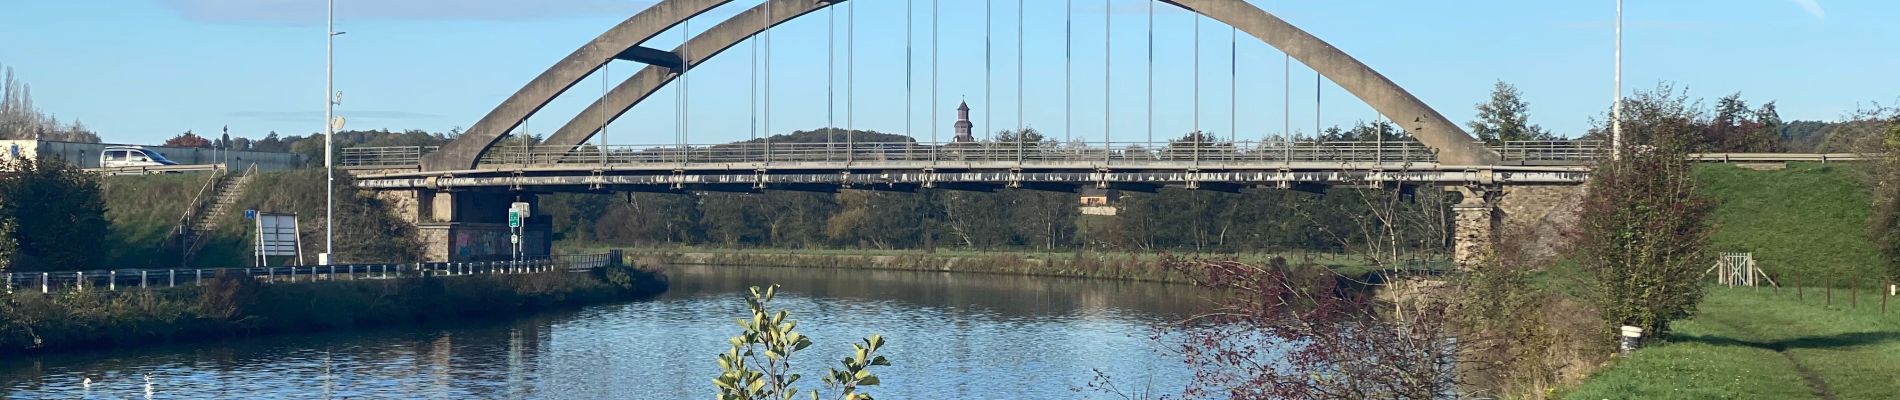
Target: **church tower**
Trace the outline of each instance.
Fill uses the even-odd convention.
[[[975,141],[972,131],[974,125],[970,118],[970,107],[963,101],[957,109],[958,113],[958,119],[954,125],[954,129],[955,135],[952,141],[962,143]]]

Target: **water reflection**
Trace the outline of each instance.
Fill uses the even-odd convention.
[[[1149,339],[1151,323],[1178,318],[1204,305],[1194,288],[1172,285],[993,275],[909,272],[690,266],[667,268],[674,289],[658,300],[596,307],[476,326],[291,336],[221,343],[0,360],[0,394],[6,397],[187,398],[637,398],[668,399],[709,397],[714,355],[725,350],[725,339],[737,330],[731,320],[746,313],[741,294],[747,286],[777,283],[786,287],[776,306],[793,312],[816,344],[801,355],[808,388],[819,383],[815,377],[847,352],[855,339],[876,332],[889,337],[888,354],[896,365],[883,371],[885,385],[873,392],[891,399],[991,398],[1086,398],[1099,396],[1070,390],[1084,385],[1097,369],[1159,388],[1177,388],[1188,378],[1179,361]]]

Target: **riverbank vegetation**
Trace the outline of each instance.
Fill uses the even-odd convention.
[[[1187,283],[1189,277],[1162,265],[1171,254],[1157,253],[1081,251],[1055,252],[1011,251],[956,251],[819,249],[815,250],[745,249],[687,246],[678,247],[623,249],[627,255],[641,265],[691,264],[702,265],[732,265],[813,268],[869,269],[944,272],[959,272],[1066,277],[1180,283]],[[1287,254],[1242,253],[1204,256],[1259,265],[1278,257],[1297,267],[1328,271],[1336,275],[1362,278],[1386,268],[1359,257],[1333,253],[1314,253],[1295,252]],[[1445,267],[1444,263],[1419,259],[1400,264],[1405,268],[1435,269]]]
[[[98,177],[56,158],[39,158],[1,162],[0,169],[13,172],[0,178],[0,271],[44,271],[69,269],[73,266],[94,266],[103,263],[110,230]]]
[[[625,267],[611,267],[589,274],[558,272],[534,274],[351,280],[287,284],[262,284],[254,278],[234,276],[209,277],[205,285],[158,290],[80,291],[51,294],[19,293],[0,295],[0,353],[93,349],[277,334],[475,319],[504,318],[528,312],[658,295],[665,290],[664,277]]]

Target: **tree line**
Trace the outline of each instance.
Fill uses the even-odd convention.
[[[14,69],[10,67],[0,68],[0,139],[16,140],[29,139],[92,143],[100,143],[100,137],[77,119],[68,122],[61,122],[57,116],[42,112],[34,105],[31,86],[16,78]]]

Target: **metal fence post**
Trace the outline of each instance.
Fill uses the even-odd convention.
[[[175,269],[169,269],[168,272],[168,288],[175,287],[176,285],[176,273]]]
[[[203,286],[202,277],[202,269],[195,269],[195,273],[196,277],[195,276],[194,282],[196,286]]]
[[[269,283],[275,283],[274,274],[274,268],[266,267],[267,281]]]
[[[108,287],[108,291],[116,291],[116,270],[113,270],[108,273],[109,280]]]
[[[84,278],[83,271],[75,272],[75,286],[78,291],[83,291],[84,287]]]
[[[148,281],[148,271],[142,270],[140,272],[140,283],[139,288],[143,289],[148,287],[147,283]]]
[[[42,272],[42,294],[50,293],[50,274],[46,272]]]

